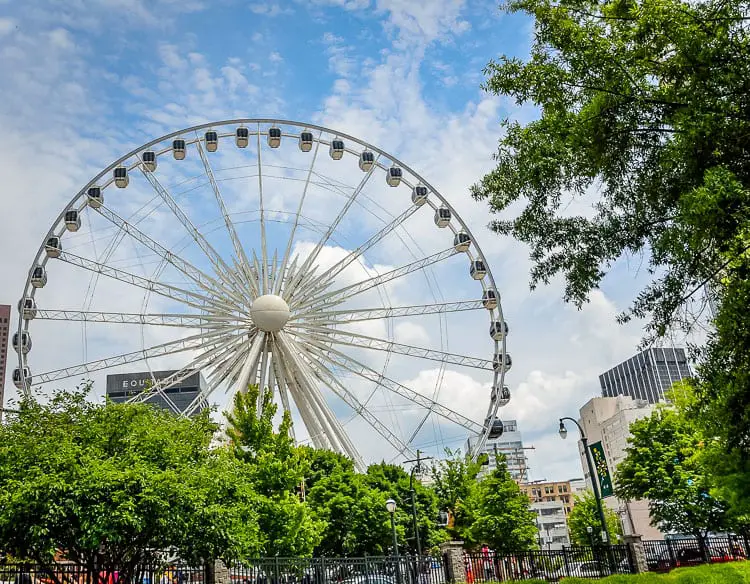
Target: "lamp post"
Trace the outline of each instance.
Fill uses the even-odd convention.
[[[417,459],[404,461],[406,463],[416,463],[412,468],[410,472],[410,484],[411,506],[414,533],[417,559],[421,560],[422,553],[421,546],[421,542],[419,534],[418,521],[416,505],[416,494],[414,486],[414,474],[421,471],[421,463],[424,459],[429,461],[430,457],[424,458],[421,456],[422,452],[417,449]]]
[[[583,429],[576,419],[568,417],[564,417],[559,419],[559,434],[563,440],[567,437],[567,430],[563,420],[568,420],[574,423],[578,427],[584,451],[593,491],[602,528],[601,537],[604,543],[608,544],[610,541],[602,502],[597,481],[597,476],[595,473],[588,446],[588,439]]]
[[[589,541],[592,548],[593,549],[594,548],[593,531],[593,527],[588,525],[586,529],[589,537]]]
[[[395,513],[397,506],[396,501],[391,498],[389,498],[386,502],[385,506],[390,515],[390,520],[392,533],[393,547],[393,552],[395,563],[395,567],[397,583],[401,584],[400,571],[397,536],[395,522]]]

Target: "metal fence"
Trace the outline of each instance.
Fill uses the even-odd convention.
[[[731,536],[705,538],[701,541],[697,538],[676,538],[661,540],[653,540],[643,541],[643,546],[649,571],[663,572],[678,567],[696,565],[706,563],[719,563],[748,559],[748,539],[732,534]]]
[[[173,562],[157,565],[140,565],[135,568],[133,577],[128,582],[116,568],[106,570],[93,568],[71,563],[61,562],[50,568],[28,563],[0,564],[0,584],[204,584],[208,579],[204,566],[189,566],[179,562]]]
[[[530,579],[541,579],[554,582],[566,577],[577,577],[598,578],[619,573],[633,573],[633,563],[628,546],[623,545],[592,547],[585,546],[566,547],[561,550],[538,550],[499,555],[493,553],[465,554],[464,559],[466,574],[466,581],[470,584],[474,583],[516,581]]]

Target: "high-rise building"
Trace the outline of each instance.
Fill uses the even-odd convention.
[[[144,401],[170,411],[174,411],[169,402],[170,400],[178,412],[183,412],[206,387],[203,377],[199,371],[195,371],[178,383],[164,390],[163,395],[156,394]],[[133,373],[108,375],[106,379],[106,396],[115,403],[122,403],[147,389],[153,380],[151,372]],[[175,373],[175,370],[153,372],[153,378],[158,381],[166,378]],[[204,402],[196,411],[199,411],[208,405]]]
[[[4,408],[4,386],[7,366],[9,337],[10,333],[10,312],[11,308],[10,305],[0,305],[0,420],[2,417],[2,413],[1,409]]]
[[[482,452],[488,454],[488,465],[484,467],[479,476],[481,477],[494,471],[496,467],[496,454],[504,455],[508,470],[512,478],[518,482],[525,482],[528,477],[528,468],[526,455],[521,434],[518,428],[516,420],[508,420],[503,422],[503,434],[497,438],[487,440]],[[471,437],[467,441],[467,453],[472,450],[476,438]]]
[[[536,523],[538,531],[538,539],[541,549],[556,550],[560,550],[571,544],[563,501],[539,501],[530,503],[530,509],[536,513]]]
[[[609,370],[599,376],[603,397],[615,397],[619,395],[626,395],[638,400],[644,400],[652,404],[665,399],[665,393],[675,382],[692,375],[684,350],[675,348],[652,348],[641,352]]]
[[[533,481],[535,482],[523,483],[519,485],[521,489],[529,498],[532,503],[558,501],[563,503],[565,515],[570,512],[574,504],[571,486],[569,481],[557,481],[553,482],[545,481]]]
[[[627,440],[630,434],[630,424],[636,420],[650,415],[655,406],[643,400],[635,400],[629,396],[620,395],[616,397],[596,397],[588,401],[579,411],[581,425],[587,437],[590,451],[592,444],[597,450],[600,443],[610,477],[614,477],[618,466],[626,456]],[[663,534],[651,524],[647,500],[621,501],[612,494],[603,497],[603,502],[620,516],[625,534],[639,534],[645,539],[663,539]],[[588,489],[592,487],[592,480],[600,481],[597,476],[591,477],[589,473],[582,442],[578,441],[579,453]]]

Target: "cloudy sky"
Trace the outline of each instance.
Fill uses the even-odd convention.
[[[500,54],[525,55],[534,28],[523,16],[500,14],[494,1],[470,0],[49,0],[13,3],[0,0],[0,125],[2,129],[0,176],[5,221],[1,234],[0,302],[14,305],[23,293],[26,275],[49,228],[76,193],[112,161],[152,139],[194,124],[234,118],[267,118],[308,121],[351,135],[383,148],[426,178],[453,206],[481,244],[502,295],[503,310],[512,330],[507,343],[515,365],[506,379],[514,398],[501,412],[504,419],[516,418],[530,450],[531,479],[563,479],[582,475],[574,442],[562,443],[556,433],[558,417],[573,414],[589,398],[598,394],[598,374],[631,355],[641,335],[638,323],[622,328],[614,320],[643,279],[639,257],[620,263],[581,312],[562,303],[559,282],[530,294],[528,287],[529,255],[522,245],[489,233],[487,209],[469,198],[468,187],[490,169],[503,118],[534,119],[535,110],[480,91],[483,64]],[[92,331],[72,325],[49,327],[33,325],[32,365],[36,371],[68,365],[160,340],[158,335]],[[390,364],[390,377],[428,395],[439,385],[439,401],[481,422],[492,374],[397,360]],[[54,280],[37,299],[46,308],[140,311],[145,299],[103,281],[93,293],[90,279],[67,267],[55,267]],[[426,325],[408,323],[376,333],[403,342],[492,358],[485,314],[481,319],[453,319],[442,338]],[[413,243],[406,258],[402,239],[386,240],[362,268],[381,272],[451,244],[428,218],[402,231]],[[406,207],[384,202],[382,178],[336,243],[328,246],[322,262],[331,262],[356,246],[356,231],[373,232]],[[477,297],[464,263],[433,272],[435,288],[408,285],[389,289],[402,305],[431,302],[429,294],[453,301]],[[329,189],[319,188],[309,214],[310,225],[295,247],[300,254],[315,241],[313,225],[324,225],[338,209]],[[165,245],[180,246],[172,216],[161,207],[140,218]],[[114,235],[93,219],[70,242],[101,259],[96,243]],[[149,257],[124,244],[109,256],[111,261],[148,276]],[[146,187],[134,185],[131,195],[118,201],[120,212],[134,218],[149,202]],[[235,200],[233,212],[251,217],[257,201],[225,176],[228,195]],[[349,167],[324,166],[320,174],[354,186],[362,175],[351,161]],[[160,165],[166,183],[175,188],[188,183],[191,166],[167,167]],[[276,205],[280,214],[293,205],[294,195],[279,174]],[[388,423],[398,424],[398,406],[384,399],[377,409]],[[435,425],[432,432],[453,447],[464,439]],[[222,170],[242,167],[222,144]],[[365,439],[361,449],[370,460],[387,455]],[[302,168],[289,150],[279,159],[278,168]],[[187,198],[183,201],[197,216],[205,213],[199,201]],[[247,246],[253,246],[253,218],[246,222]],[[358,421],[348,420],[349,433],[365,432]],[[153,366],[181,367],[186,363],[164,361]],[[6,396],[16,395],[8,374]],[[210,230],[215,214],[200,224]]]

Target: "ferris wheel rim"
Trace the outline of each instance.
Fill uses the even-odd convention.
[[[76,207],[76,203],[82,199],[86,201],[86,190],[95,185],[104,177],[125,162],[153,146],[174,138],[192,133],[196,134],[195,142],[200,146],[201,139],[196,133],[201,130],[231,126],[258,125],[257,134],[259,141],[261,135],[260,126],[268,124],[285,126],[318,131],[319,135],[315,141],[320,146],[323,133],[339,137],[376,153],[410,174],[420,184],[424,185],[450,212],[460,226],[462,231],[468,234],[474,248],[473,252],[467,252],[471,259],[474,255],[485,264],[487,281],[480,281],[483,290],[492,289],[497,295],[497,306],[490,311],[492,320],[505,321],[500,300],[500,295],[489,263],[481,248],[479,241],[448,200],[427,180],[410,166],[395,156],[375,145],[347,133],[317,124],[279,118],[238,118],[198,124],[163,135],[141,145],[122,156],[105,168],[85,184],[63,209],[48,231],[34,258],[34,262],[27,276],[22,299],[35,297],[37,288],[31,285],[33,268],[37,266],[45,266],[49,258],[44,252],[47,240],[56,235],[56,228],[62,224],[67,211]],[[502,405],[497,401],[490,403],[485,421],[485,427],[479,438],[477,445],[480,450],[489,435],[493,423],[497,418],[497,412]],[[495,355],[504,358],[507,353],[505,336],[500,340],[495,341]],[[501,367],[493,376],[493,387],[504,387],[505,368]],[[18,331],[19,335],[28,330],[29,320],[24,318],[20,309]],[[18,351],[19,368],[23,376],[27,365],[27,357],[23,351]],[[27,394],[31,389],[26,383],[23,390]],[[454,234],[457,232],[453,225],[449,225]],[[60,237],[64,233],[64,229],[56,236]],[[132,166],[142,165],[141,160]],[[496,309],[498,318],[493,315]],[[103,188],[110,185],[110,181]]]

